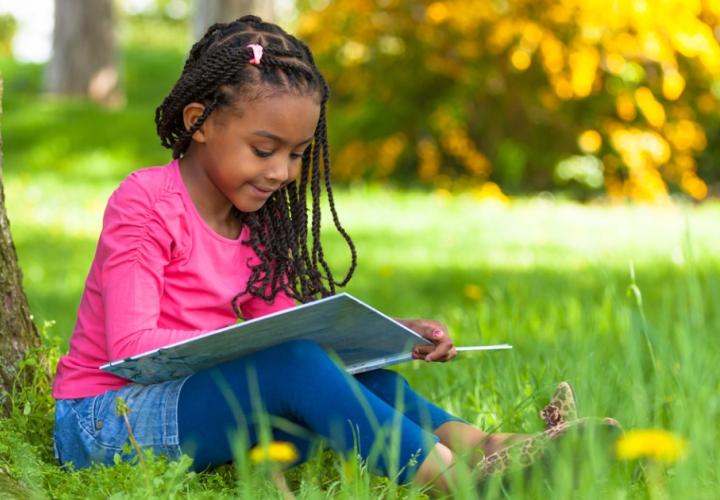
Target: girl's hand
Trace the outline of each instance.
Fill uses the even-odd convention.
[[[457,353],[449,336],[447,328],[443,323],[432,320],[396,319],[395,320],[431,341],[435,345],[418,345],[414,347],[412,355],[414,359],[423,359],[428,362],[433,361],[445,362],[454,358]]]

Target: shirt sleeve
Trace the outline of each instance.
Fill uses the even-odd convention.
[[[141,185],[129,178],[111,196],[105,213],[98,251],[101,261],[101,291],[103,300],[107,354],[110,360],[121,359],[203,334],[208,330],[180,330],[157,328],[164,282],[164,271],[180,244],[168,228],[167,221],[173,219],[173,214],[159,213],[160,208],[174,204],[153,198]]]

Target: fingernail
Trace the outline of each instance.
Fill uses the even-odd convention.
[[[442,336],[442,331],[440,330],[434,330],[433,335],[433,336],[437,338]]]

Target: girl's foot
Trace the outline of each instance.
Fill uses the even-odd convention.
[[[545,428],[548,430],[564,423],[576,420],[578,416],[575,395],[573,388],[568,382],[561,382],[558,386],[549,403],[540,412],[540,416],[545,423]]]
[[[591,425],[595,425],[613,431],[621,431],[621,427],[617,421],[609,417],[599,418],[587,417],[563,422],[511,446],[502,449],[484,458],[477,464],[476,471],[478,480],[482,481],[496,474],[504,474],[510,471],[525,468],[530,466],[546,455],[554,441],[563,436],[572,429],[581,430]]]
[[[567,421],[550,428],[542,433],[552,440],[559,438],[571,429],[582,429],[587,427],[590,425],[596,425],[602,428],[606,428],[612,431],[618,431],[622,432],[622,427],[616,419],[609,417],[582,417],[571,421]]]
[[[481,481],[486,479],[493,475],[501,475],[513,470],[520,469],[532,465],[540,456],[548,441],[548,438],[544,432],[535,435],[513,445],[504,448],[483,458],[476,466],[477,479]]]

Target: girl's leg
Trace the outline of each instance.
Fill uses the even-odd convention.
[[[308,443],[313,434],[323,436],[334,450],[347,453],[356,446],[363,459],[380,473],[391,476],[399,473],[398,480],[404,481],[413,476],[417,468],[423,478],[439,472],[448,465],[453,454],[438,442],[438,438],[398,412],[339,368],[318,345],[304,341],[292,341],[193,375],[183,384],[178,403],[178,426],[181,449],[190,451],[198,460],[197,468],[224,463],[233,459],[229,435],[238,429],[246,430],[249,445],[259,442],[257,414],[261,413],[297,424],[295,429],[281,429],[288,434],[294,434],[298,427],[311,430],[306,436],[296,435],[296,444]],[[396,452],[394,458],[388,454],[394,447]],[[432,449],[434,460],[427,461]]]
[[[465,422],[449,421],[433,431],[440,441],[454,451],[468,456],[469,463],[475,464],[484,456],[490,455],[513,444],[524,440],[532,436],[528,434],[506,433],[487,433]]]
[[[464,455],[469,453],[468,459],[471,464],[475,464],[484,455],[489,455],[504,447],[528,437],[522,434],[496,433],[487,433],[446,412],[415,392],[401,375],[396,372],[388,370],[375,370],[356,375],[357,380],[380,398],[403,413],[408,418],[425,429],[429,429],[439,438],[440,442],[452,450]],[[471,453],[475,449],[480,453]]]

